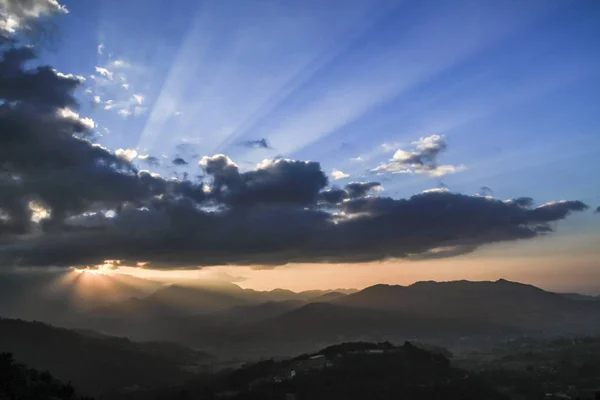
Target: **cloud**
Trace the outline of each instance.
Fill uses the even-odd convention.
[[[119,149],[115,151],[115,155],[119,158],[123,159],[129,162],[133,161],[138,155],[137,151],[134,149]]]
[[[132,115],[137,116],[143,115],[147,111],[146,107],[140,105],[143,101],[143,95],[135,94],[125,100],[121,101],[109,100],[105,102],[104,110],[108,111],[113,110],[117,112],[121,117],[126,118]]]
[[[447,148],[447,144],[440,135],[430,135],[432,136],[422,138],[412,144],[416,147],[416,151],[410,152],[400,149],[395,152],[392,158],[388,163],[383,163],[370,171],[377,173],[413,173],[426,174],[433,177],[438,177],[462,171],[467,168],[463,165],[438,165],[438,156]]]
[[[176,157],[172,162],[174,165],[179,166],[188,165],[189,163],[182,158],[180,157]]]
[[[41,17],[50,15],[63,14],[68,13],[67,7],[59,4],[56,0],[0,0],[0,36],[7,36],[15,33],[18,31],[30,31],[35,29],[37,20]]]
[[[105,68],[96,66],[94,70],[102,76],[110,80],[112,80],[114,75],[112,74],[114,73]]]
[[[335,180],[339,180],[344,179],[349,177],[350,175],[339,170],[335,169],[333,169],[331,175],[331,177]]]
[[[118,59],[110,62],[109,66],[114,69],[131,68],[131,65],[127,62],[123,60],[119,59]]]
[[[595,213],[600,213],[600,206],[598,206],[595,211]]]
[[[327,184],[327,178],[321,169],[319,163],[308,161],[299,161],[283,159],[269,160],[264,161],[257,169],[244,173],[240,173],[237,165],[225,155],[220,154],[210,157],[203,157],[199,163],[208,175],[212,176],[214,181],[211,193],[215,200],[233,207],[247,207],[252,205],[274,203],[305,204],[314,203],[319,193]]]
[[[319,196],[319,201],[324,204],[337,205],[345,200],[361,198],[373,191],[378,191],[382,189],[380,182],[351,182],[344,187],[344,189],[334,188],[321,192]]]
[[[104,44],[100,43],[97,46],[97,54],[99,55],[103,55]]]
[[[525,209],[513,203],[446,192],[432,192],[415,195],[407,199],[365,197],[343,202],[335,215],[315,208],[297,207],[280,203],[213,212],[204,211],[184,202],[161,203],[161,207],[144,210],[128,208],[111,220],[106,228],[45,236],[33,242],[21,241],[17,245],[0,250],[0,258],[3,262],[19,260],[23,265],[75,265],[98,264],[108,257],[123,260],[124,265],[133,265],[141,259],[150,263],[145,268],[194,267],[200,265],[277,265],[292,262],[362,262],[393,258],[411,259],[453,256],[473,251],[485,244],[510,240],[529,239],[552,232],[551,224],[572,212],[586,209],[585,204],[576,201],[555,203],[541,207]]]
[[[260,148],[269,149],[271,148],[268,144],[267,140],[264,138],[257,140],[250,140],[246,141],[241,144],[242,145],[249,148]],[[177,115],[177,112],[174,114]]]
[[[150,166],[154,167],[158,167],[160,164],[159,159],[156,157],[148,155],[138,155],[137,159],[144,161],[144,162]]]
[[[66,119],[69,119],[78,124],[82,125],[85,129],[89,130],[93,129],[96,125],[94,121],[91,118],[85,117],[84,118],[80,117],[78,113],[76,113],[69,108],[64,108],[57,110],[59,117]]]

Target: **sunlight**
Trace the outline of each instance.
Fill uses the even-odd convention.
[[[75,269],[76,273],[82,274],[101,275],[105,275],[110,274],[111,270],[103,267],[99,268],[89,268],[85,267],[87,268]]]

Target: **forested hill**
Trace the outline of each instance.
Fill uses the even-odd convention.
[[[77,395],[72,385],[64,383],[56,379],[49,373],[45,371],[43,372],[28,367],[15,361],[11,353],[0,353],[0,399],[5,400],[93,400],[88,397],[81,397]]]
[[[47,370],[62,381],[71,382],[77,391],[94,397],[131,387],[150,388],[181,383],[193,376],[189,370],[209,361],[209,356],[204,353],[191,350],[176,344],[159,342],[137,343],[124,338],[117,338],[87,332],[83,333],[55,327],[42,323],[8,319],[0,319],[0,352],[11,352],[18,361],[40,370]]]

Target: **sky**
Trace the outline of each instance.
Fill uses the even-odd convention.
[[[12,0],[0,0],[0,32],[24,45],[40,25],[46,33],[33,41],[37,57],[19,65],[22,77],[13,74],[4,52],[0,81],[11,90],[1,91],[0,163],[7,172],[0,179],[7,195],[0,199],[0,268],[60,266],[81,268],[103,266],[150,278],[213,276],[255,289],[361,287],[377,283],[411,283],[418,280],[513,279],[557,290],[600,293],[600,229],[598,172],[600,167],[600,50],[600,4],[595,1],[432,1],[342,0],[290,2],[273,0],[235,1],[98,0],[76,1],[32,0],[28,6]],[[11,132],[17,122],[22,129],[22,142],[3,132]],[[52,72],[30,72],[39,65],[52,65]]]

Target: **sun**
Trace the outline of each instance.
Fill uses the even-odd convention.
[[[107,275],[111,274],[113,270],[112,268],[108,268],[104,266],[93,266],[95,267],[75,268],[74,271],[79,274],[101,275]]]

